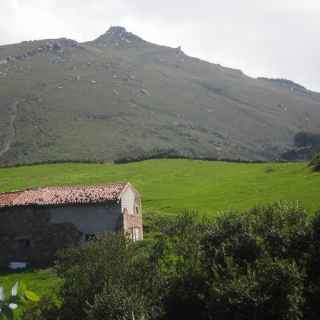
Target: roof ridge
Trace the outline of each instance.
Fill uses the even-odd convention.
[[[115,182],[106,184],[92,185],[66,186],[58,186],[42,187],[33,189],[29,189],[22,191],[12,192],[10,198],[10,193],[2,193],[2,200],[0,203],[0,207],[15,206],[20,206],[37,205],[41,206],[50,205],[73,204],[102,203],[108,201],[115,201],[120,199],[123,191],[131,183],[127,182]]]
[[[57,185],[38,187],[22,189],[19,189],[14,191],[10,191],[0,192],[0,195],[22,193],[29,191],[36,191],[48,189],[67,189],[90,188],[101,187],[105,187],[113,185],[123,184],[125,188],[125,186],[130,183],[129,181],[123,182],[125,181],[121,181],[117,182],[113,182],[109,183],[102,184],[104,183],[99,184],[85,185]]]
[[[20,193],[22,193],[26,190],[18,190],[16,191],[12,191],[0,192],[0,196],[3,195],[15,194]]]

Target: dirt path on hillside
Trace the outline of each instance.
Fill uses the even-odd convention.
[[[18,108],[18,102],[16,102],[12,104],[11,109],[11,113],[9,121],[9,135],[7,139],[7,141],[5,141],[4,146],[1,150],[0,148],[0,157],[1,157],[6,153],[8,152],[15,138],[16,134],[15,121],[17,116]]]

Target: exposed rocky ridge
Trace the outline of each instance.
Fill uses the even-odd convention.
[[[290,80],[284,79],[273,79],[261,77],[260,76],[259,80],[268,81],[283,88],[285,88],[293,92],[294,92],[311,95],[310,94],[312,93],[308,89],[301,85],[294,82]]]
[[[14,55],[9,55],[4,57],[2,53],[0,64],[6,64],[13,61],[18,60],[26,60],[31,58],[37,55],[44,55],[50,52],[57,54],[63,54],[66,48],[74,48],[80,46],[76,41],[64,38],[60,39],[43,41],[39,42],[35,41],[25,42],[21,43],[26,47],[18,54]],[[0,53],[1,55],[1,50]]]
[[[104,34],[91,42],[81,43],[66,39],[33,41],[0,47],[0,149],[5,147],[11,131],[12,104],[19,100],[19,110],[15,119],[15,136],[8,149],[0,155],[0,165],[46,161],[83,160],[113,161],[120,159],[137,159],[162,155],[202,158],[255,160],[272,160],[281,158],[282,154],[294,148],[294,136],[301,131],[320,133],[320,95],[288,80],[276,79],[255,79],[248,77],[240,71],[192,58],[185,54],[180,47],[172,48],[149,43],[121,27],[112,27]]]
[[[116,27],[111,27],[107,32],[100,36],[95,40],[92,43],[98,46],[103,47],[113,46],[118,47],[124,47],[140,45],[146,43],[144,40],[137,36],[132,33],[128,32],[127,31],[124,27],[114,26]]]

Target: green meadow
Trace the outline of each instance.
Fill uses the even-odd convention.
[[[0,192],[11,191],[48,186],[73,185],[91,185],[119,181],[129,181],[142,193],[144,213],[178,213],[185,209],[191,209],[203,214],[216,215],[219,211],[234,210],[244,210],[259,205],[280,201],[298,202],[313,213],[320,208],[320,174],[312,172],[304,162],[296,163],[263,163],[255,164],[186,160],[150,160],[126,164],[87,164],[75,163],[38,165],[0,169]]]
[[[233,209],[240,211],[259,205],[280,201],[298,202],[312,213],[320,209],[320,174],[312,172],[305,163],[272,163],[250,164],[185,160],[150,160],[141,162],[117,165],[109,164],[85,164],[75,163],[40,165],[0,169],[0,192],[13,191],[48,186],[77,185],[91,185],[119,181],[130,181],[139,191],[142,195],[143,201],[143,208],[145,215],[154,214],[170,214],[178,213],[185,209],[192,209],[202,214],[213,216],[220,212]],[[52,294],[61,282],[52,271],[44,270],[18,273],[0,274],[0,286],[4,286],[8,290],[17,281],[23,281],[29,289],[41,295]]]

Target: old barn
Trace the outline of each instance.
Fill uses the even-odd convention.
[[[0,194],[0,264],[7,264],[13,261],[21,261],[28,262],[34,265],[44,265],[52,262],[58,249],[87,241],[105,232],[124,232],[134,241],[143,239],[143,230],[141,210],[141,199],[139,194],[130,183],[114,183],[106,185],[82,187],[51,187]]]

